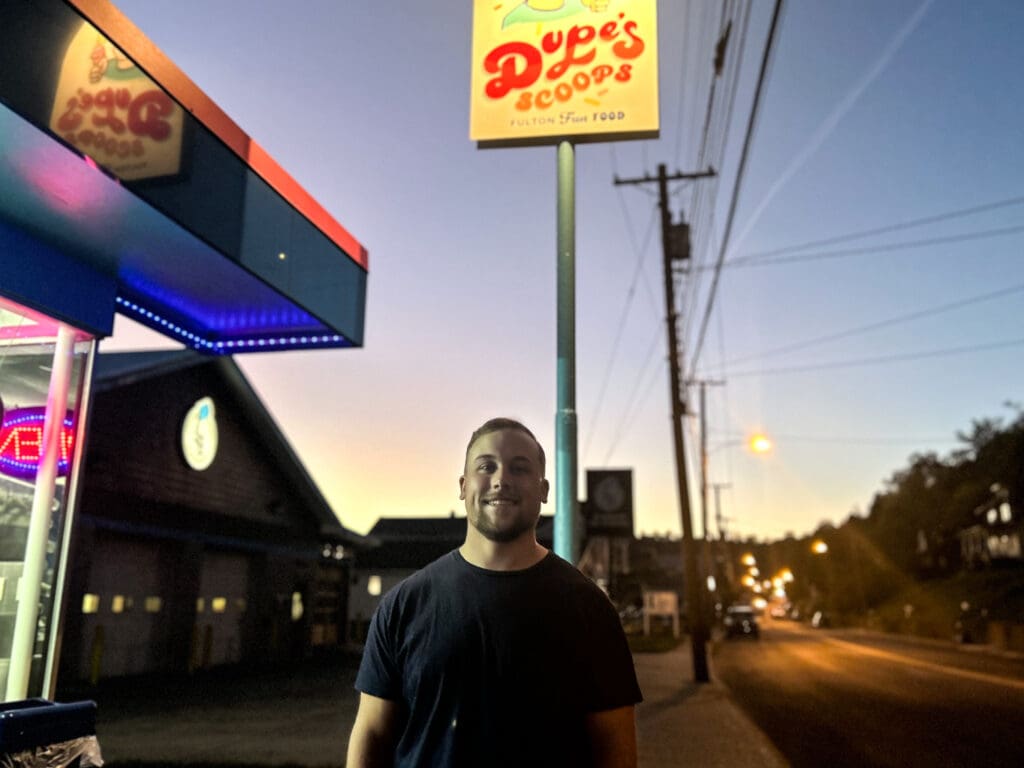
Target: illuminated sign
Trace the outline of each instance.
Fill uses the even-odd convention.
[[[198,471],[203,471],[211,465],[216,455],[218,444],[218,430],[216,422],[214,401],[209,397],[204,397],[193,405],[184,418],[181,431],[181,445],[184,458],[189,466]]]
[[[34,479],[41,459],[45,406],[9,409],[4,413],[0,433],[0,473],[28,480]],[[75,431],[72,412],[68,410],[61,429],[60,452],[57,471],[59,476],[65,476],[68,471]]]
[[[84,22],[66,50],[60,73],[49,127],[53,132],[120,178],[127,181],[176,175],[180,171],[184,111],[129,59],[90,24]]]
[[[563,139],[602,140],[657,137],[659,128],[657,65],[656,0],[527,0],[523,2],[496,2],[492,0],[474,0],[470,120],[470,139],[486,144],[553,143]]]

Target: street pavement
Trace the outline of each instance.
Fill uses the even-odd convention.
[[[343,766],[348,734],[355,715],[357,696],[352,687],[358,656],[354,652],[339,658],[307,662],[288,669],[249,674],[229,670],[204,674],[189,680],[178,678],[111,681],[92,691],[70,688],[58,692],[60,702],[92,697],[98,702],[97,736],[106,764],[112,768],[128,763],[278,766]],[[645,701],[636,709],[641,768],[701,767],[774,768],[788,765],[769,740],[735,704],[725,686],[715,680],[712,659],[712,682],[699,685],[692,682],[692,658],[688,642],[667,653],[639,653],[633,656]]]
[[[709,654],[712,682],[700,684],[693,683],[691,647],[687,641],[668,653],[634,654],[634,662],[645,701],[636,710],[640,768],[674,768],[678,766],[705,768],[784,768],[788,763],[767,737],[736,705],[727,689],[714,675],[714,658]]]

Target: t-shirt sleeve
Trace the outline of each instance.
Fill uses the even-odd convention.
[[[600,593],[594,598],[588,623],[591,628],[589,646],[590,650],[591,684],[586,709],[591,713],[640,703],[643,697],[636,677],[632,655],[620,621],[614,607],[604,594]]]
[[[385,598],[378,606],[371,621],[367,638],[355,683],[355,688],[360,691],[381,698],[397,701],[401,695],[401,679],[396,662],[389,625],[392,601]]]

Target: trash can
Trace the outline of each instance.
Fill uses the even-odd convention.
[[[91,701],[56,703],[39,697],[19,701],[0,703],[0,768],[84,768],[103,765],[95,734],[96,704]]]

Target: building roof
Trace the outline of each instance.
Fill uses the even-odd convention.
[[[106,392],[130,385],[200,366],[208,366],[226,383],[235,396],[237,406],[260,436],[261,443],[289,483],[303,506],[314,514],[319,522],[321,535],[328,539],[359,547],[368,545],[368,539],[348,529],[341,523],[259,397],[233,359],[229,356],[211,357],[189,350],[100,353],[95,358],[93,376],[93,392]]]
[[[381,517],[368,534],[368,539],[378,545],[359,553],[357,560],[357,568],[393,568],[409,570],[421,568],[462,544],[466,535],[467,517],[451,515],[447,517]],[[552,547],[553,517],[542,515],[537,528],[538,541],[545,546]]]

